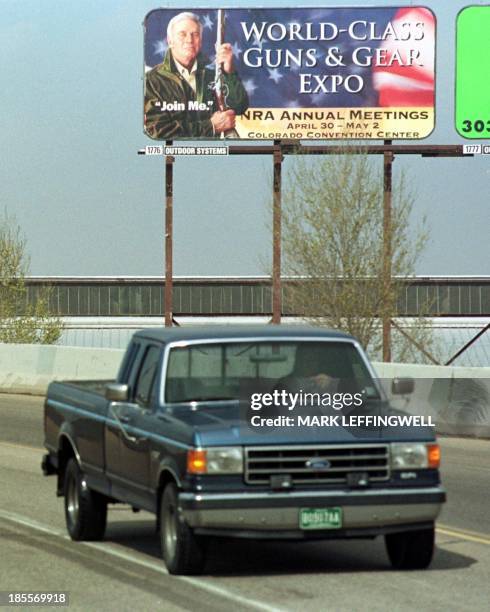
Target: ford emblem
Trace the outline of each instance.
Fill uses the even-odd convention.
[[[308,468],[319,470],[325,470],[330,469],[331,465],[330,461],[326,460],[316,459],[310,459],[305,462],[305,466]]]

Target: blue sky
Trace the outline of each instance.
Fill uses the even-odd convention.
[[[160,7],[209,8],[213,3],[164,3],[124,1],[0,0],[0,73],[2,88],[0,99],[1,158],[0,173],[0,207],[15,216],[26,236],[33,275],[163,275],[164,195],[164,158],[137,156],[138,149],[152,142],[142,132],[143,18],[149,10]],[[235,156],[225,159],[178,159],[175,165],[174,268],[176,275],[221,275],[262,274],[271,249],[267,220],[272,160],[263,157]],[[426,214],[431,230],[431,241],[416,272],[423,275],[490,274],[490,156],[471,159],[441,159],[397,158],[395,168],[407,172],[417,193],[414,220]],[[437,17],[436,128],[426,144],[464,144],[454,129],[454,82],[455,22],[458,11],[467,4],[458,0],[428,1],[423,4],[433,9]],[[295,6],[286,2],[228,2],[228,6]],[[392,6],[398,3],[378,0],[372,6]],[[368,2],[351,2],[347,6],[369,6]],[[310,1],[305,6],[324,6],[328,4]]]

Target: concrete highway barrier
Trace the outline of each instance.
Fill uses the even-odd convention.
[[[490,368],[459,367],[390,363],[375,363],[375,367],[381,382],[394,407],[412,414],[431,416],[436,425],[437,431],[442,434],[490,438]],[[406,396],[396,396],[391,393],[391,384],[395,377],[410,377],[415,379],[414,393]]]
[[[378,362],[373,365],[394,407],[416,414],[431,415],[437,424],[437,428],[441,433],[490,437],[490,367],[480,368],[433,366]],[[0,392],[43,395],[52,380],[115,379],[124,351],[121,349],[108,349],[38,345],[0,344]],[[409,396],[392,396],[391,383],[394,377],[411,377],[415,379],[415,392]]]
[[[69,347],[44,345],[0,344],[0,392],[44,395],[49,383],[54,380],[67,380],[102,379],[115,378],[121,361],[124,350],[118,349],[108,349]]]

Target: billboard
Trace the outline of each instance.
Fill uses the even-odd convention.
[[[457,19],[456,58],[456,130],[462,136],[469,139],[490,139],[490,82],[488,78],[488,68],[490,61],[490,6],[471,6],[463,9],[459,14]]]
[[[298,139],[306,140],[355,139],[419,139],[428,136],[434,128],[435,16],[428,8],[411,6],[382,8],[214,9],[155,9],[144,19],[144,130],[150,138],[160,140],[233,138],[251,140]]]

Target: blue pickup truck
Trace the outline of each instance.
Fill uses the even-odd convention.
[[[191,574],[203,571],[209,536],[294,539],[373,538],[382,534],[392,566],[401,569],[428,567],[434,550],[434,522],[446,497],[439,478],[439,449],[431,426],[376,425],[377,417],[399,415],[391,408],[359,343],[349,335],[315,327],[265,326],[217,326],[143,330],[133,335],[115,381],[51,382],[45,402],[45,455],[41,466],[45,475],[57,474],[57,495],[63,497],[67,530],[73,540],[98,540],[104,537],[108,504],[123,503],[155,513],[164,561],[170,573]],[[393,393],[410,393],[413,380],[393,380]],[[343,399],[342,409],[322,400],[334,397]],[[360,423],[358,427],[343,423],[344,417]],[[309,394],[310,404],[296,401]],[[323,398],[313,409],[311,398]],[[283,398],[297,399],[285,405]]]

